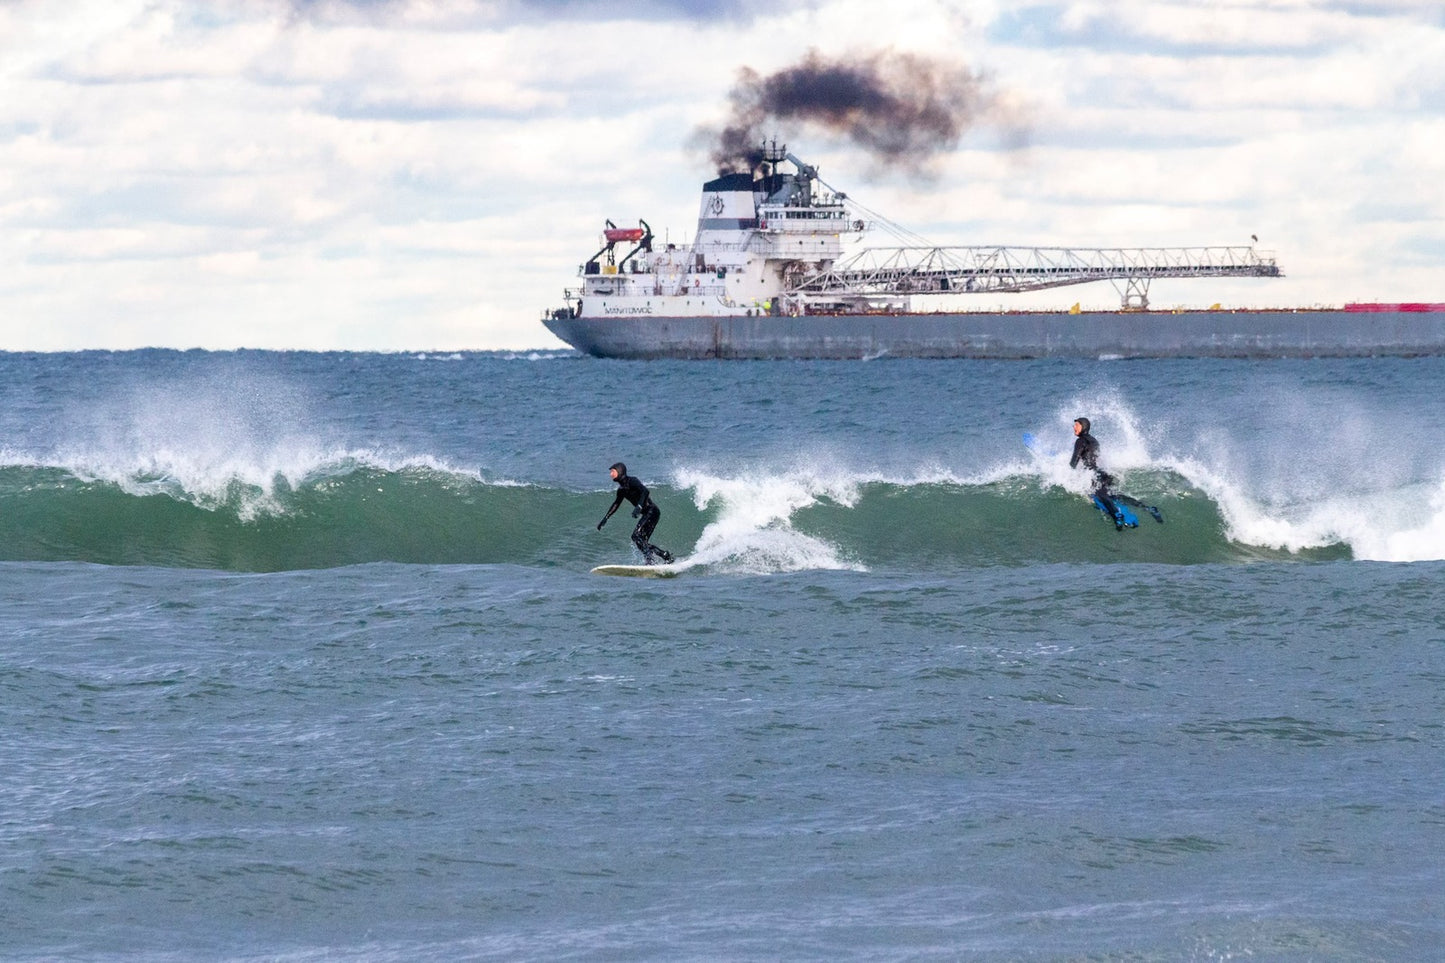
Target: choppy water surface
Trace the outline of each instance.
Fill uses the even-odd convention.
[[[16,959],[514,959],[519,958],[1426,959],[1444,942],[1445,467],[1441,361],[1048,363],[624,364],[558,356],[141,353],[1,356],[0,559],[0,956]],[[651,486],[664,514],[655,539],[683,557],[681,576],[667,581],[601,578],[590,566],[631,559],[626,512],[595,531],[611,499],[604,469],[620,457]],[[1086,479],[1067,468],[1068,422],[1087,413],[1122,488],[1162,508],[1166,521],[1119,533],[1085,502]]]

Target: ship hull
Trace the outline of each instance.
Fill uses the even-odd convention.
[[[1445,355],[1445,311],[1359,311],[1304,309],[1296,310],[1251,310],[952,313],[783,317],[722,317],[548,318],[544,323],[557,337],[581,351],[597,357],[627,359],[780,359],[977,358],[981,359],[1218,357],[1237,358],[1407,356]]]

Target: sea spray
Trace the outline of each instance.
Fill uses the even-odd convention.
[[[650,477],[664,516],[656,539],[699,568],[724,573],[967,567],[1062,562],[1156,561],[1177,564],[1281,558],[1361,558],[1410,562],[1445,557],[1439,519],[1444,468],[1430,411],[1407,393],[1411,364],[1231,368],[1220,363],[1094,366],[889,363],[876,369],[836,364],[751,365],[741,369],[581,364],[609,380],[683,381],[699,399],[674,426],[656,403],[598,433],[597,417],[618,394],[562,374],[567,363],[463,357],[441,364],[409,358],[139,354],[124,365],[94,356],[65,362],[88,371],[49,399],[16,397],[10,411],[53,410],[13,425],[0,458],[0,557],[255,570],[326,567],[381,561],[577,567],[632,560],[631,546],[594,526],[609,496],[584,467],[626,452],[660,467]],[[1119,536],[1088,505],[1089,473],[1068,467],[1072,417],[1090,415],[1118,489],[1161,507],[1167,523]],[[1320,380],[1341,369],[1344,382],[1291,389],[1294,370]],[[1232,378],[1245,386],[1198,401],[1200,391]],[[386,411],[364,399],[402,391]],[[410,403],[419,383],[436,396],[424,405]],[[1025,431],[1039,438],[1040,451],[1023,447]]]
[[[812,569],[861,568],[860,563],[840,558],[837,549],[822,538],[799,532],[792,523],[795,513],[823,498],[845,506],[857,502],[858,488],[853,480],[796,470],[777,475],[760,473],[738,477],[721,477],[694,470],[679,471],[677,484],[693,492],[694,503],[699,511],[713,510],[717,517],[701,532],[690,560],[738,572],[767,572]]]

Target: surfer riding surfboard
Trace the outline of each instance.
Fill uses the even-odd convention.
[[[610,478],[618,485],[615,499],[596,528],[600,531],[625,499],[634,506],[632,516],[639,519],[630,539],[644,558],[644,566],[614,565],[593,568],[594,573],[624,575],[654,575],[647,568],[656,566],[657,560],[669,564],[674,561],[674,556],[666,550],[651,543],[651,535],[660,518],[660,511],[651,498],[649,488],[634,476],[629,475],[625,464],[617,461],[609,469]],[[667,577],[675,571],[656,571],[656,577]]]

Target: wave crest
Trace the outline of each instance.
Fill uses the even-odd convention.
[[[1030,465],[1027,459],[972,480],[929,469],[905,479],[813,469],[727,475],[687,468],[653,489],[664,516],[653,538],[693,566],[720,572],[763,573],[819,569],[950,571],[968,567],[1049,563],[1233,563],[1262,559],[1439,558],[1445,515],[1445,485],[1392,532],[1373,528],[1346,502],[1305,506],[1293,521],[1260,506],[1195,466],[1135,468],[1121,476],[1128,491],[1164,509],[1165,525],[1144,520],[1138,530],[1118,533],[1084,498],[1082,472],[1059,474],[1052,465]],[[326,567],[380,561],[427,564],[508,564],[578,568],[633,559],[623,512],[600,534],[595,527],[612,494],[494,479],[426,457],[388,457],[345,451],[285,470],[201,476],[199,483],[172,470],[157,472],[11,463],[0,467],[0,554],[4,559],[199,567],[249,571]]]

